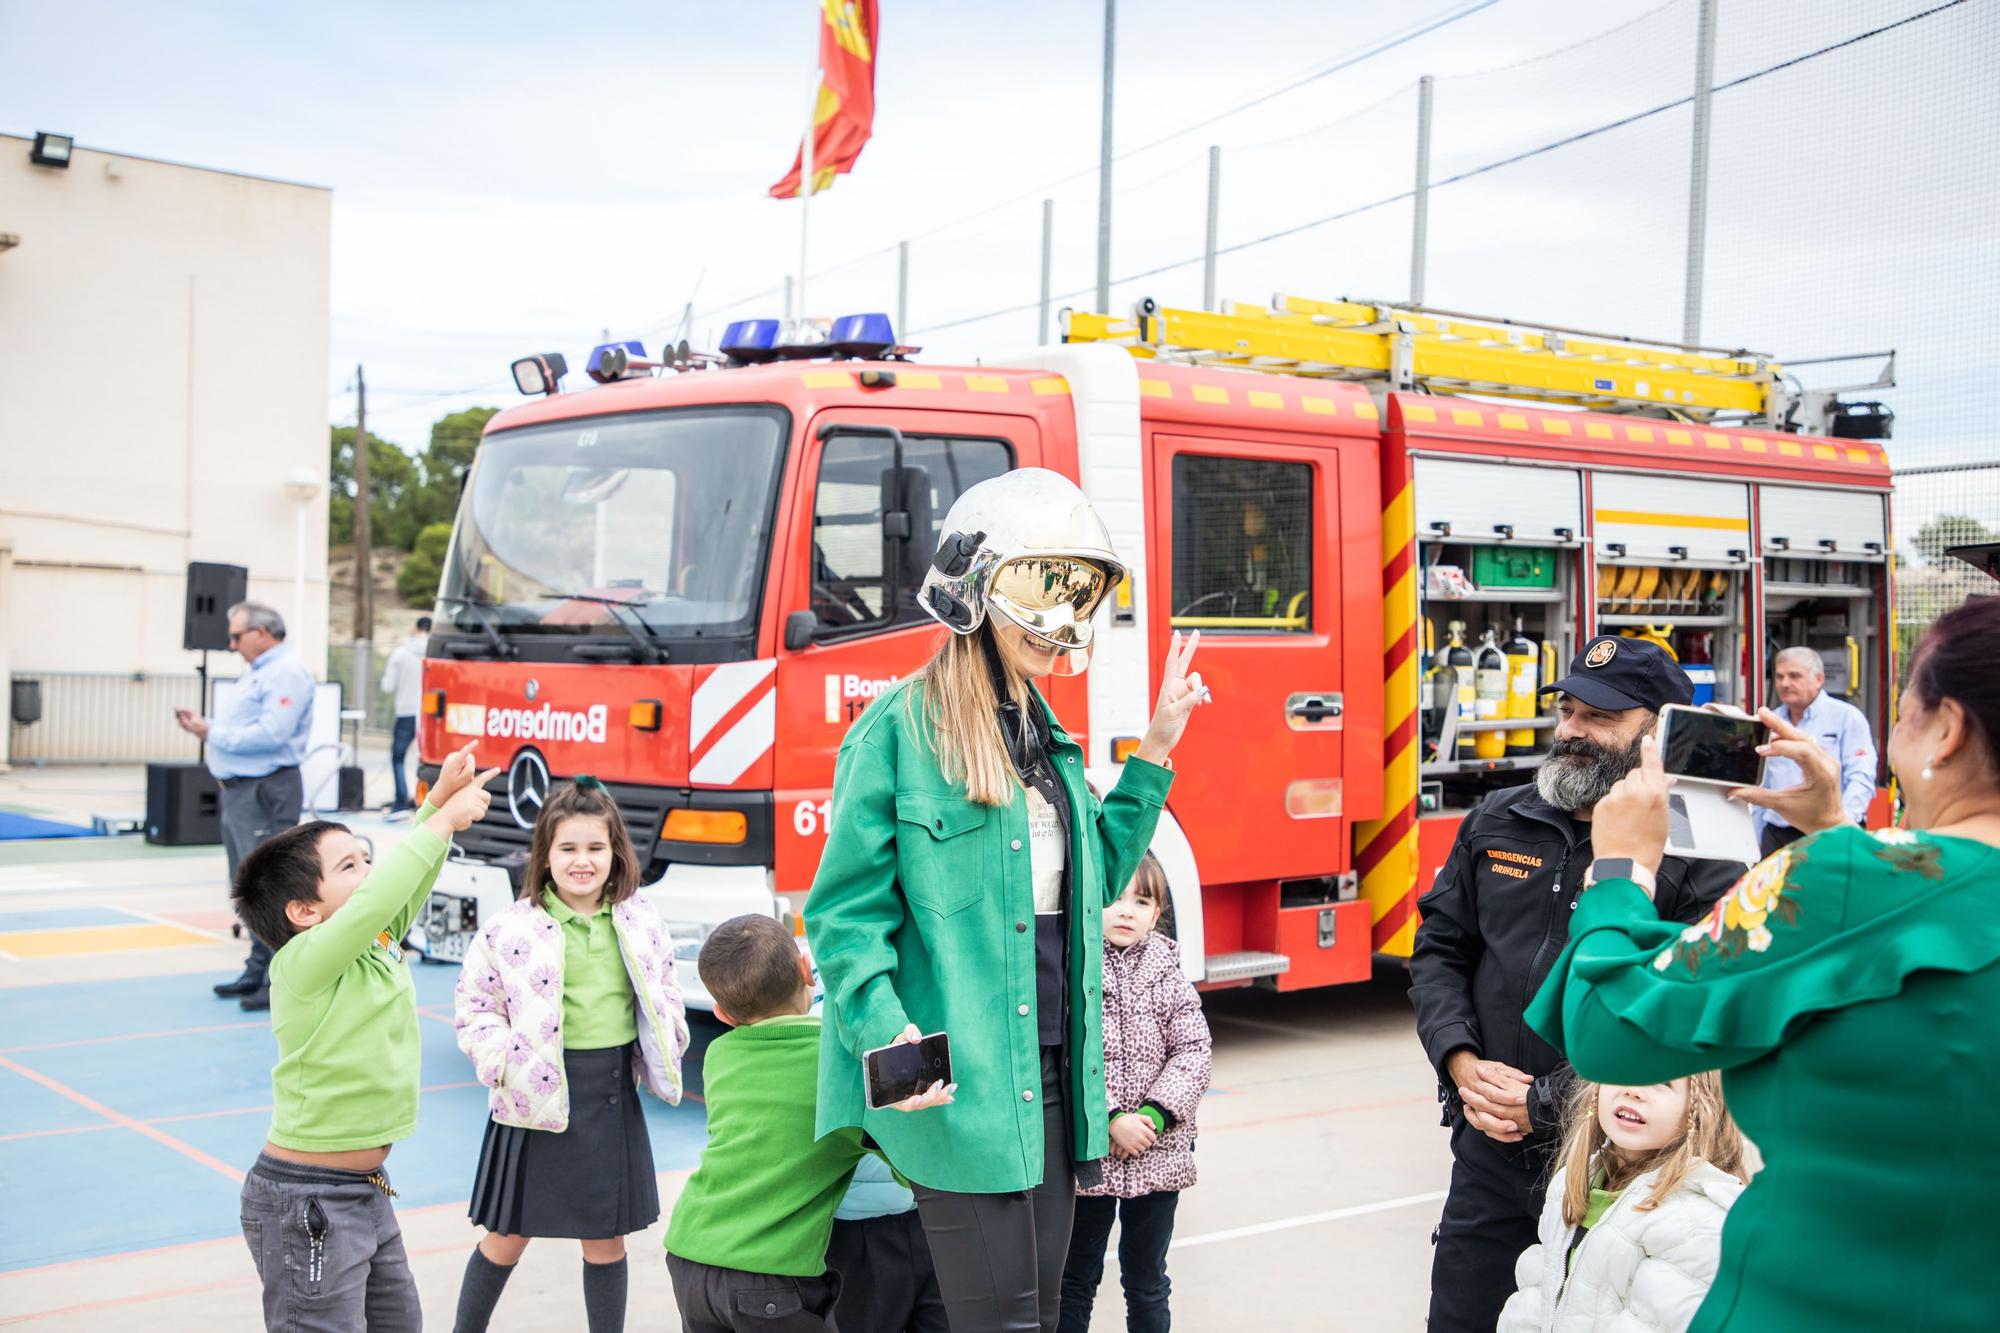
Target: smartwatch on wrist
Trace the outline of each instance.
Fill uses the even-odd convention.
[[[1631,858],[1601,857],[1594,859],[1586,874],[1583,886],[1587,889],[1602,881],[1610,879],[1626,879],[1634,882],[1650,894],[1655,885],[1655,878],[1652,872]]]

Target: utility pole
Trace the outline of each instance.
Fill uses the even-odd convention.
[[[357,364],[356,378],[357,408],[353,471],[356,488],[353,511],[353,537],[356,576],[353,667],[356,674],[355,687],[365,714],[372,696],[372,678],[369,648],[373,634],[372,577],[370,554],[370,483],[364,369]]]
[[[1707,215],[1712,90],[1719,0],[1699,0],[1696,75],[1693,103],[1687,246],[1682,342],[1691,345],[1700,343],[1701,333]]]
[[[1427,259],[1428,199],[1430,168],[1434,81],[1432,76],[1426,75],[1419,80],[1419,94],[1416,163],[1413,191],[1413,226],[1411,252],[1410,302],[1420,307],[1425,299],[1425,271]]]
[[[1218,244],[1221,147],[1212,145],[1209,149],[1208,170],[1208,186],[1203,275],[1203,309],[1211,313],[1216,311],[1216,264]]]
[[[1102,116],[1099,183],[1096,313],[1110,314],[1112,144],[1113,138],[1113,78],[1115,58],[1115,0],[1105,0],[1104,62],[1102,84]]]

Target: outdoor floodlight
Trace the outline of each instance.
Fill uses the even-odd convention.
[[[73,153],[73,136],[46,132],[37,132],[30,153],[31,163],[63,169],[69,168]]]

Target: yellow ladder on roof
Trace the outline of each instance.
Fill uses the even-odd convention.
[[[1065,342],[1115,342],[1142,358],[1242,368],[1320,378],[1385,382],[1389,387],[1476,394],[1564,404],[1614,412],[1666,408],[1699,420],[1723,411],[1774,420],[1781,367],[1763,356],[1704,352],[1647,342],[1443,314],[1415,308],[1278,296],[1269,307],[1226,302],[1222,313],[1164,308],[1143,301],[1130,319],[1067,311],[1064,322]]]

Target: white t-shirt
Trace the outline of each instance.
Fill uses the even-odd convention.
[[[1031,786],[1026,788],[1031,870],[1035,911],[1039,914],[1052,914],[1060,910],[1067,851],[1061,821],[1052,806]]]

